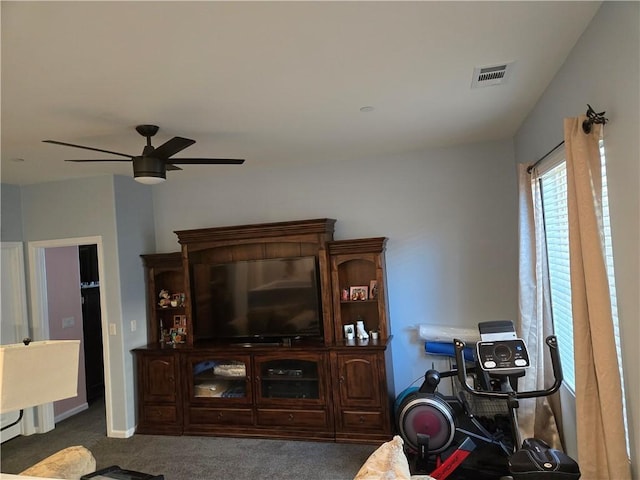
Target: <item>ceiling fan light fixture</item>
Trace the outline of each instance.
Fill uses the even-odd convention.
[[[152,185],[160,183],[166,180],[166,164],[164,160],[152,157],[142,156],[133,158],[134,179],[138,182],[147,185]]]
[[[136,181],[142,184],[149,185],[153,185],[158,184],[163,182],[167,179],[163,177],[151,176],[136,176],[134,177]]]

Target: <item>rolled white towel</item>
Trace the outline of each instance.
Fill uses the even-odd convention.
[[[450,342],[455,338],[463,341],[466,343],[472,343],[474,344],[480,340],[480,335],[477,328],[468,328],[444,326],[440,325],[420,324],[418,327],[420,338],[427,341]]]

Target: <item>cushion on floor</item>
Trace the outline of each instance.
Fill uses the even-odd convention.
[[[96,465],[96,460],[90,451],[82,446],[72,446],[59,451],[32,466],[19,474],[22,475],[43,478],[51,478],[69,480],[79,480],[81,476],[95,471]]]
[[[410,480],[411,476],[407,459],[403,450],[403,440],[397,435],[391,440],[384,443],[369,456],[354,478],[354,480]]]

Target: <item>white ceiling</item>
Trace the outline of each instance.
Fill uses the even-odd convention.
[[[243,166],[188,166],[167,176],[221,175],[232,170],[332,161],[512,137],[537,101],[596,12],[601,2],[179,2],[2,2],[1,182],[16,185],[105,174],[132,175],[130,163],[69,163],[63,159],[115,157],[95,152],[42,143],[46,138],[138,155],[146,142],[133,128],[141,122],[160,125],[154,147],[176,135],[195,139],[197,143],[175,156],[246,158]],[[473,68],[515,61],[514,71],[506,85],[471,89]],[[374,106],[373,112],[360,112],[362,106]]]

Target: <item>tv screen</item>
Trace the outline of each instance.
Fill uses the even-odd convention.
[[[241,261],[219,264],[197,263],[192,265],[192,289],[195,339],[234,339],[250,341],[298,337],[322,337],[320,295],[317,262],[314,256]]]

